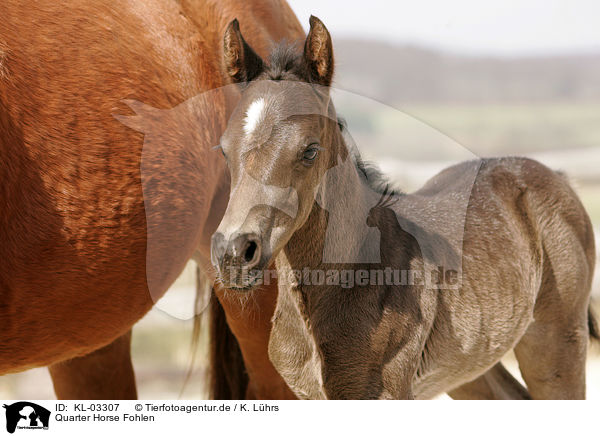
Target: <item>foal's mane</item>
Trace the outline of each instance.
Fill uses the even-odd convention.
[[[292,80],[313,83],[303,56],[302,52],[297,43],[288,43],[284,41],[275,46],[270,54],[268,63],[260,78],[267,80]],[[346,122],[343,118],[338,117],[337,122],[342,138],[351,155],[359,174],[371,189],[385,197],[402,195],[402,191],[392,184],[389,180],[374,163],[364,161],[356,147],[349,147],[345,139],[345,135],[348,134]]]
[[[277,81],[282,80],[292,80],[301,81],[309,83],[313,83],[301,50],[298,43],[288,43],[284,41],[274,47],[269,56],[269,61],[263,74],[261,75],[264,79]]]

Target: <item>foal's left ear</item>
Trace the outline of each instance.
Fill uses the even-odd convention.
[[[304,50],[304,58],[309,68],[309,72],[313,81],[324,86],[330,86],[332,80],[334,67],[333,48],[330,34],[324,24],[316,17],[311,15],[310,20],[310,30],[305,43]]]
[[[238,20],[234,19],[228,26],[224,34],[223,47],[224,61],[226,73],[230,76],[235,83],[248,82],[254,79],[263,71],[264,67],[263,61],[260,57],[245,41],[241,33]]]

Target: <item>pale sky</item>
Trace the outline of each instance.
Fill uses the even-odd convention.
[[[287,0],[304,27],[308,28],[308,18],[312,13],[323,21],[334,37],[352,37],[384,40],[401,44],[409,43],[444,49],[466,54],[512,56],[583,52],[600,53],[600,0],[387,0]]]

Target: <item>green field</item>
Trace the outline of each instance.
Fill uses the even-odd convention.
[[[594,147],[600,146],[600,105],[563,104],[553,105],[506,105],[414,107],[406,108],[406,112],[418,118],[441,132],[450,136],[476,153],[481,156],[526,153],[547,150]],[[383,128],[390,120],[383,119]]]
[[[360,149],[373,157],[389,157],[416,160],[444,160],[459,157],[465,147],[478,157],[521,154],[543,151],[600,147],[600,104],[570,104],[562,103],[538,105],[426,105],[407,106],[397,109],[356,96],[342,96],[337,112],[348,120],[349,129]]]

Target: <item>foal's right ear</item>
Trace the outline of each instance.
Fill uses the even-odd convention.
[[[328,88],[331,84],[334,69],[333,48],[331,37],[327,29],[320,19],[312,15],[309,20],[310,24],[310,30],[305,43],[304,50],[304,57],[309,69],[312,80]]]
[[[226,73],[230,76],[235,83],[248,82],[256,78],[264,70],[264,64],[262,60],[246,42],[241,34],[238,20],[234,19],[228,26],[224,35],[224,61]]]

